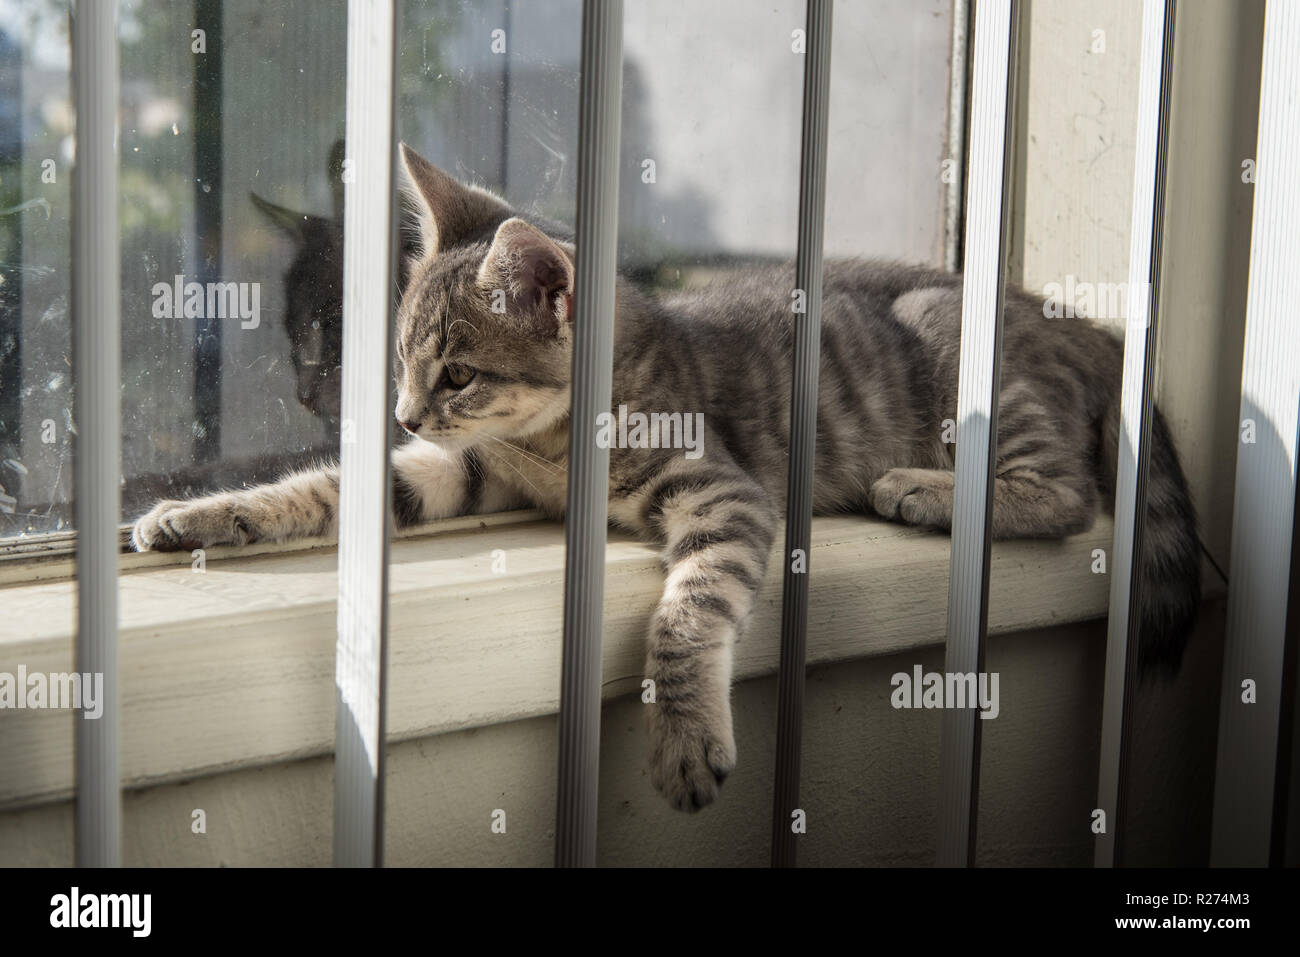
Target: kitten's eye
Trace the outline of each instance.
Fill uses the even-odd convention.
[[[446,372],[448,379],[453,386],[458,389],[466,387],[474,378],[476,374],[476,370],[461,366],[450,364],[446,366]]]

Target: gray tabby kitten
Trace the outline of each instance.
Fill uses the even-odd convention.
[[[747,272],[702,291],[651,298],[621,280],[617,289],[613,405],[644,412],[704,413],[703,455],[691,458],[680,448],[612,448],[609,511],[612,522],[662,544],[667,583],[649,629],[646,675],[655,681],[657,703],[648,707],[652,781],[674,806],[691,811],[709,804],[736,761],[730,704],[731,648],[752,608],[783,518],[790,402],[793,268]],[[565,509],[574,247],[524,220],[493,194],[463,186],[404,146],[404,165],[424,238],[397,316],[398,420],[415,438],[393,452],[393,513],[398,527],[448,516],[532,505],[558,517]],[[942,440],[943,420],[955,417],[961,293],[960,277],[922,268],[866,262],[832,262],[826,270],[814,505],[819,513],[866,511],[911,524],[947,530],[952,516],[954,447]],[[1085,321],[1044,320],[1041,299],[1012,289],[1007,301],[993,520],[996,537],[1054,537],[1085,531],[1113,500],[1122,348],[1119,339]],[[337,471],[329,468],[288,477],[276,484],[155,506],[133,529],[137,549],[173,549],[331,534],[336,530]],[[1139,643],[1143,669],[1176,669],[1199,602],[1199,557],[1193,509],[1167,429],[1157,415],[1143,576],[1147,599]]]

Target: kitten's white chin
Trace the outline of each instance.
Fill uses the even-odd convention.
[[[472,436],[460,436],[427,438],[416,434],[415,439],[433,446],[447,453],[452,454],[463,451],[474,444]]]

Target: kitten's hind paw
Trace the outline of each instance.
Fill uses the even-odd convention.
[[[650,735],[651,745],[650,768],[652,783],[676,809],[691,812],[697,811],[715,801],[722,782],[735,767],[736,751],[732,729],[710,729],[702,719],[668,714],[658,706],[650,704]]]
[[[872,485],[870,495],[872,508],[883,518],[919,526],[947,529],[952,525],[953,473],[941,470],[901,468],[890,470]]]

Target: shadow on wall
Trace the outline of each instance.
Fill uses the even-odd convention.
[[[1133,746],[1124,827],[1128,835],[1125,866],[1208,867],[1215,816],[1215,793],[1222,694],[1226,692],[1240,702],[1245,678],[1254,681],[1258,701],[1288,701],[1284,686],[1294,677],[1294,656],[1286,673],[1226,676],[1224,650],[1230,602],[1216,599],[1204,603],[1183,670],[1174,680],[1138,684],[1131,731]],[[1238,447],[1241,487],[1236,489],[1235,499],[1251,498],[1265,475],[1290,474],[1293,465],[1286,443],[1268,412],[1247,398],[1241,406]],[[1278,753],[1265,759],[1274,761],[1275,790],[1285,797],[1292,772],[1287,729],[1293,726],[1296,714],[1283,704]],[[1267,569],[1270,579],[1255,585],[1263,593],[1286,596],[1297,558],[1293,540],[1291,555]],[[1254,523],[1230,529],[1231,536],[1254,542],[1275,541],[1280,529],[1276,521],[1259,523],[1258,516],[1234,515],[1233,519],[1254,518]],[[1216,810],[1224,818],[1227,834],[1247,825],[1249,811],[1228,804]],[[1296,829],[1294,801],[1288,809],[1284,801],[1275,811],[1275,825]],[[1262,720],[1265,713],[1243,704]],[[1241,569],[1228,567],[1229,579]]]

